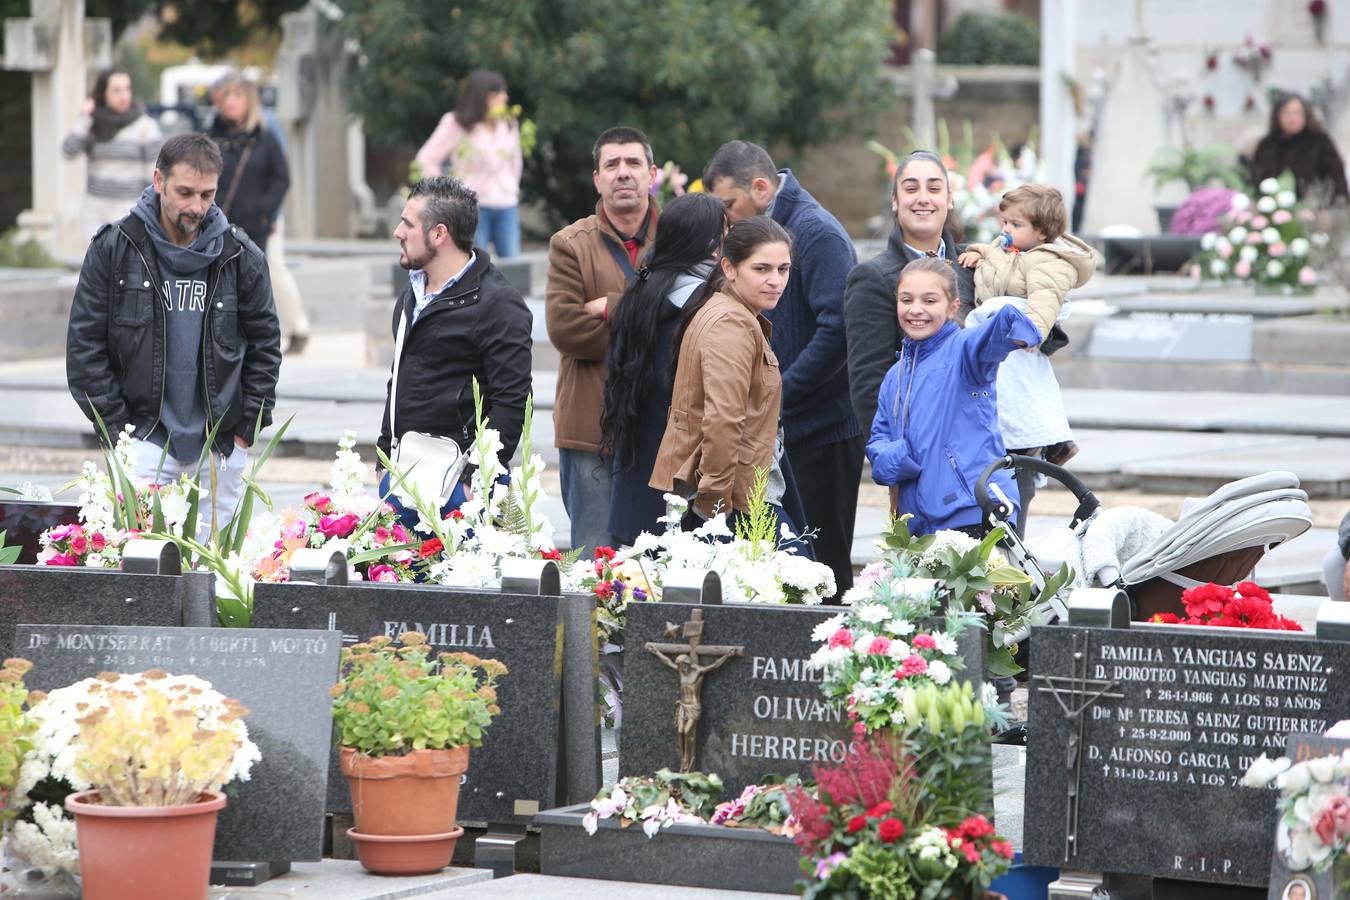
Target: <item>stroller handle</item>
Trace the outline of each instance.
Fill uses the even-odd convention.
[[[1043,474],[1059,482],[1072,492],[1079,503],[1069,527],[1074,528],[1096,511],[1100,503],[1090,489],[1075,475],[1067,469],[1040,458],[1015,454],[1009,454],[992,462],[986,467],[977,480],[975,488],[975,496],[987,521],[1007,522],[1012,515],[1012,510],[1009,505],[1000,500],[990,496],[989,479],[998,471],[1005,469],[1024,469]]]

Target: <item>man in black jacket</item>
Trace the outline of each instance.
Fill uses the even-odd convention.
[[[201,134],[173,136],[162,145],[150,186],[127,217],[98,231],[87,250],[70,313],[66,357],[69,389],[91,422],[98,413],[114,440],[128,428],[134,437],[135,475],[168,483],[182,474],[198,475],[202,487],[214,493],[202,506],[203,529],[230,519],[240,496],[248,448],[271,419],[280,362],[279,330],[265,258],[242,230],[229,224],[214,202],[222,161],[217,145]],[[220,458],[212,473],[198,469],[210,453]],[[205,446],[214,428],[214,443]]]
[[[393,443],[407,432],[423,432],[454,439],[466,453],[474,439],[475,417],[472,382],[476,377],[483,397],[483,414],[503,442],[498,458],[505,470],[520,440],[527,398],[531,392],[532,316],[521,295],[492,264],[485,249],[472,247],[478,219],[477,195],[455,179],[443,176],[424,179],[413,186],[394,234],[400,245],[400,265],[409,271],[409,282],[396,301],[391,325],[397,342],[402,319],[403,336],[396,387],[391,376],[378,445],[387,455]],[[466,497],[462,486],[449,497],[443,513],[458,506]],[[390,425],[390,395],[395,401],[393,434]],[[381,484],[382,494],[389,491],[387,474]]]

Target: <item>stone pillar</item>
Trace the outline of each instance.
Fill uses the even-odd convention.
[[[292,185],[286,206],[288,232],[300,238],[351,236],[356,207],[350,172],[352,144],[349,134],[350,117],[347,107],[347,74],[354,57],[340,28],[342,12],[327,0],[312,0],[302,9],[282,16],[283,39],[277,55],[277,115],[287,128]]]
[[[1074,171],[1076,148],[1077,117],[1070,85],[1075,76],[1076,62],[1075,27],[1076,0],[1043,0],[1041,22],[1040,103],[1039,113],[1041,153],[1048,183],[1059,189],[1071,211],[1076,201]]]
[[[84,158],[66,161],[59,150],[63,139],[73,125],[87,93],[87,69],[111,66],[112,33],[109,19],[85,20],[85,0],[31,0],[31,19],[5,19],[5,69],[32,72],[32,150],[33,188],[32,207],[18,216],[19,228],[58,256],[79,257],[85,252],[86,236],[81,232],[79,212],[84,197],[86,168]]]

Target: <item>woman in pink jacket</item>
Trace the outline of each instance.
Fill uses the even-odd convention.
[[[455,109],[443,116],[438,126],[415,156],[424,177],[440,175],[448,163],[449,173],[478,194],[479,220],[474,243],[485,250],[491,242],[497,257],[512,257],[520,254],[519,222],[517,209],[523,162],[518,122],[509,112],[507,88],[504,78],[496,72],[481,70],[472,73]]]

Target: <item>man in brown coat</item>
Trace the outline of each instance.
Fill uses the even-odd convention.
[[[601,413],[611,314],[654,239],[659,211],[649,192],[657,171],[650,143],[640,130],[616,126],[599,135],[593,150],[593,179],[599,198],[595,213],[560,230],[550,241],[545,307],[547,332],[560,357],[554,411],[555,446],[559,449],[561,492],[571,524],[571,546],[591,549],[610,542],[609,519],[611,496],[610,466],[599,455]]]

